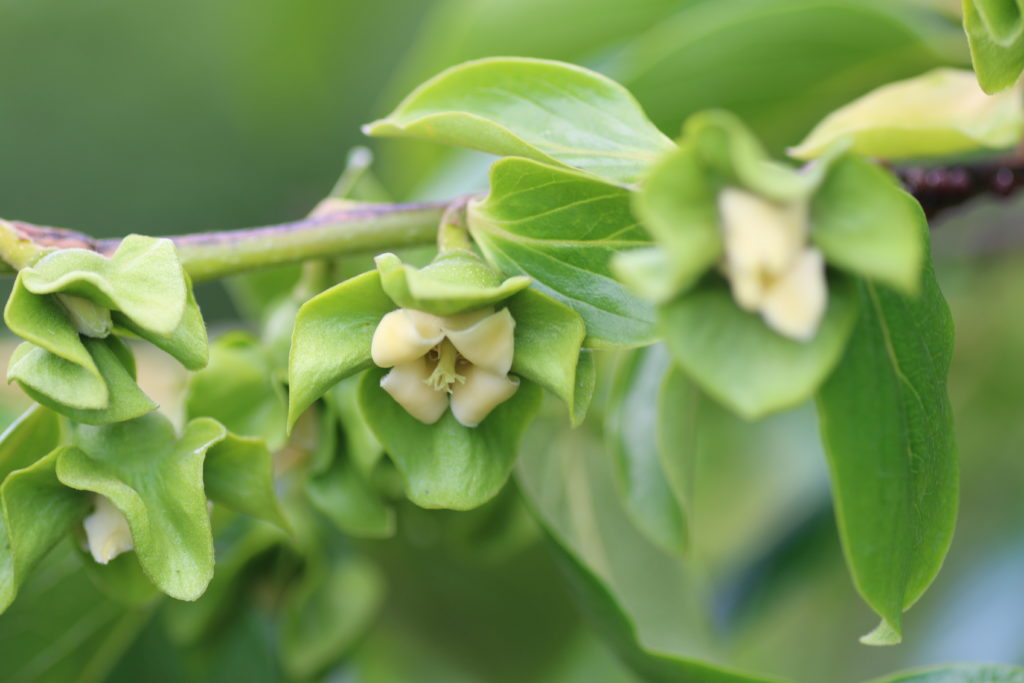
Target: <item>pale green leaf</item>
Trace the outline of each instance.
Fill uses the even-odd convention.
[[[479,506],[494,497],[506,482],[516,457],[523,433],[539,408],[541,396],[540,387],[523,379],[516,393],[500,405],[477,427],[466,427],[458,423],[449,410],[433,425],[423,424],[411,416],[378,385],[388,370],[372,369],[364,375],[360,389],[361,404],[368,423],[405,478],[408,498],[421,507],[466,510]]]
[[[61,436],[61,426],[57,414],[40,405],[33,405],[4,430],[0,437],[0,483],[12,472],[31,465],[57,447]]]
[[[432,263],[421,269],[402,264],[395,254],[385,253],[375,258],[382,288],[397,307],[425,311],[442,317],[495,305],[531,285],[529,277],[515,276],[502,281],[496,272],[471,252],[455,251],[439,255]]]
[[[251,516],[275,524],[283,529],[289,528],[287,522],[279,505],[275,490],[273,457],[263,439],[244,437],[226,431],[221,439],[209,447],[203,467],[203,478],[205,491],[210,500]],[[187,430],[197,430],[201,426],[213,433],[216,428],[225,429],[216,420],[200,418],[189,422]]]
[[[788,150],[793,157],[813,160],[838,141],[849,140],[853,152],[867,156],[890,160],[951,156],[985,150],[1005,150],[1016,145],[1024,133],[1024,103],[1021,90],[1017,87],[991,97],[981,90],[973,72],[942,67],[916,77],[888,84],[872,91],[832,113],[820,122],[800,144]]]
[[[280,644],[284,669],[297,680],[311,680],[347,654],[371,626],[384,600],[385,590],[383,578],[375,567],[364,560],[347,559],[328,566],[317,566],[308,569],[302,581],[296,585],[286,598]]]
[[[673,143],[648,121],[638,103],[626,89],[602,75],[570,64],[526,58],[492,58],[469,62],[448,69],[413,91],[389,116],[364,127],[367,135],[420,138],[506,156],[521,156],[543,162],[575,167],[617,182],[634,183],[658,155],[671,147]]]
[[[678,365],[709,395],[744,417],[754,419],[797,405],[811,397],[840,360],[857,317],[857,301],[847,280],[839,276],[829,280],[829,301],[826,313],[814,338],[806,342],[789,339],[774,332],[756,314],[743,311],[737,306],[728,290],[716,283],[700,287],[661,308],[661,324],[669,349]]]
[[[286,440],[287,399],[281,382],[272,374],[269,360],[256,339],[246,332],[234,331],[219,337],[212,346],[210,364],[204,369],[192,375],[189,380],[185,409],[189,418],[210,417],[219,421],[235,435],[263,438],[271,449],[278,449]]]
[[[1024,668],[1014,666],[993,664],[954,664],[898,673],[872,680],[868,683],[1024,683]]]
[[[63,456],[76,449],[64,447],[54,450],[31,465],[8,475],[0,486],[0,570],[0,612],[4,612],[14,599],[20,586],[38,562],[69,530],[73,524],[84,516],[90,505],[88,497],[62,486],[55,473],[56,462]]]
[[[382,317],[396,308],[395,304],[382,290],[378,271],[371,271],[346,281],[312,298],[301,307],[297,316],[289,358],[289,400],[288,423],[290,429],[304,410],[340,380],[371,365],[370,349],[374,332]]]
[[[201,312],[196,302],[191,283],[186,276],[187,292],[186,304],[180,322],[170,335],[159,335],[137,324],[126,315],[116,312],[112,314],[114,322],[169,354],[181,363],[186,369],[195,371],[204,368],[209,360],[209,352],[206,328]]]
[[[712,266],[721,259],[723,248],[716,201],[716,192],[708,172],[690,145],[685,145],[668,154],[655,165],[643,186],[633,199],[633,209],[645,228],[650,232],[665,253],[648,251],[627,252],[619,256],[614,263],[617,274],[640,291],[650,293],[656,301],[663,301],[689,288]]]
[[[16,335],[70,362],[81,366],[94,375],[98,373],[90,355],[82,343],[77,330],[68,318],[67,311],[54,296],[34,294],[24,287],[23,274],[19,273],[4,310],[4,320],[8,328]]]
[[[178,599],[194,600],[203,593],[213,574],[213,544],[203,480],[203,464],[207,449],[224,438],[226,430],[213,420],[197,420],[187,425],[179,440],[167,418],[155,412],[138,419],[102,427],[78,426],[74,438],[77,448],[64,452],[57,464],[57,475],[63,484],[74,489],[94,492],[109,498],[127,519],[140,565],[153,583],[163,592]]]
[[[571,308],[533,289],[526,289],[505,302],[515,322],[515,350],[511,372],[539,385],[551,392],[565,403],[574,424],[578,423],[585,414],[587,401],[577,406],[577,367],[580,357],[580,348],[586,333],[582,319]]]
[[[1018,0],[963,0],[963,19],[974,67],[980,86],[989,94],[1015,86],[1024,68],[1024,10]]]
[[[878,629],[863,640],[872,644],[892,644],[901,640],[902,613],[921,596],[938,572],[949,546],[956,520],[958,481],[957,458],[946,381],[953,345],[953,329],[949,311],[929,268],[924,275],[921,294],[911,299],[869,283],[858,285],[862,312],[842,361],[820,391],[818,403],[822,435],[831,470],[837,521],[849,568],[859,592],[883,620]]]
[[[468,214],[471,233],[489,261],[505,272],[529,275],[539,290],[573,308],[583,319],[587,330],[586,347],[615,348],[640,346],[651,342],[655,336],[654,313],[650,304],[636,296],[612,276],[611,260],[619,250],[649,245],[649,239],[630,211],[630,192],[583,175],[525,159],[513,158],[496,162],[491,169],[491,191],[484,201],[471,203]]]
[[[655,345],[634,352],[623,361],[616,374],[605,416],[605,433],[614,476],[625,509],[643,533],[669,553],[681,553],[688,545],[687,500],[683,493],[686,483],[683,476],[672,476],[669,469],[678,474],[692,466],[696,456],[696,411],[699,399],[696,392],[674,387],[666,397],[667,383],[673,368],[671,358],[664,346]]]
[[[96,252],[83,249],[63,249],[52,252],[21,272],[25,288],[36,294],[65,293],[85,298],[109,309],[120,311],[139,326],[155,334],[169,336],[178,327],[185,310],[188,286],[173,243],[168,239],[129,235],[122,240],[114,254],[109,259]]]
[[[926,228],[926,219],[917,201],[900,188],[892,176],[880,167],[863,159],[848,154],[835,162],[822,185],[813,197],[810,209],[811,241],[821,249],[830,264],[910,294],[917,293],[925,253],[920,238],[921,231]]]
[[[396,521],[394,509],[384,501],[369,479],[363,474],[345,453],[339,453],[326,471],[312,476],[306,484],[306,491],[311,503],[344,533],[351,536],[367,538],[387,538],[395,535]]]
[[[115,336],[102,339],[82,339],[98,369],[108,398],[103,407],[93,408],[84,405],[84,399],[92,399],[91,405],[97,405],[100,391],[91,380],[85,384],[84,379],[90,376],[81,367],[64,360],[26,342],[16,351],[9,369],[9,377],[18,381],[24,391],[34,400],[78,422],[97,425],[132,419],[154,410],[157,406],[137,385],[133,376],[134,366],[126,367],[126,355],[131,353]],[[90,392],[75,396],[70,393],[75,387]]]

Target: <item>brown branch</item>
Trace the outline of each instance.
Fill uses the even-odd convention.
[[[1002,163],[983,163],[938,167],[904,167],[892,169],[908,191],[918,200],[930,220],[948,209],[962,205],[975,198],[987,195],[1005,198],[1013,194],[1024,185],[1024,163],[1017,157]]]

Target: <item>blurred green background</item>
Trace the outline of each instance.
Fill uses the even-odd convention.
[[[274,223],[303,215],[330,189],[351,146],[364,143],[358,126],[387,112],[410,88],[448,65],[489,54],[560,58],[601,70],[632,89],[658,126],[673,135],[688,114],[710,106],[736,110],[777,153],[797,141],[823,114],[876,86],[941,64],[966,65],[968,55],[953,1],[843,0],[206,0],[0,0],[0,216],[112,236],[135,232],[164,234]],[[1018,224],[1024,206],[982,200],[935,227],[940,279],[953,306],[959,336],[951,384],[964,469],[960,528],[944,572],[907,619],[905,645],[871,650],[856,641],[876,624],[846,575],[831,516],[827,481],[812,414],[805,409],[753,426],[711,414],[696,480],[694,563],[709,589],[705,605],[718,658],[731,664],[812,683],[853,681],[907,666],[957,660],[1024,662],[1024,457],[1024,325],[1018,292],[1024,291],[1024,245]],[[350,661],[328,669],[330,681],[632,681],[579,616],[551,558],[512,492],[509,500],[467,517],[402,509],[398,540],[358,546],[382,568],[388,588],[384,611]],[[258,599],[236,605],[237,618],[219,624],[216,637],[179,650],[163,619],[123,611],[94,588],[70,552],[56,555],[0,622],[0,659],[4,680],[283,680],[271,610]],[[487,158],[408,142],[374,143],[380,176],[396,199],[439,197],[483,187]],[[642,566],[616,587],[633,611],[643,638],[668,652],[694,650],[671,624],[692,606],[642,595],[647,577]],[[203,310],[221,327],[237,316],[219,285],[203,290]],[[583,440],[558,447],[600,459],[600,446]],[[9,392],[2,397],[9,420],[23,399]]]

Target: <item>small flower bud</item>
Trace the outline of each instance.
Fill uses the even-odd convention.
[[[66,310],[72,322],[80,334],[95,338],[105,338],[111,333],[113,326],[109,309],[99,305],[87,299],[73,295],[58,293],[56,297]]]
[[[124,516],[107,497],[97,494],[94,497],[94,511],[84,519],[83,524],[86,533],[88,548],[96,562],[105,565],[122,553],[135,549],[128,522]]]

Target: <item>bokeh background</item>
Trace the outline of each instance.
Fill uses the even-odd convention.
[[[688,114],[712,106],[737,111],[776,153],[796,142],[827,112],[878,85],[941,65],[967,65],[968,57],[954,2],[868,0],[179,0],[0,0],[0,216],[112,236],[138,232],[156,235],[267,224],[303,216],[331,187],[351,146],[365,143],[358,126],[389,111],[411,87],[452,63],[491,54],[565,59],[600,70],[629,86],[661,129],[674,135]],[[956,320],[958,336],[951,386],[963,467],[961,521],[948,563],[934,586],[907,616],[905,645],[875,650],[856,643],[875,621],[856,595],[843,565],[829,505],[828,484],[811,411],[804,409],[753,426],[711,414],[695,480],[695,564],[710,588],[702,608],[720,661],[813,683],[859,680],[902,667],[958,660],[1024,663],[1024,322],[1021,294],[1024,290],[1024,204],[982,199],[934,225],[937,268]],[[403,509],[399,538],[370,548],[389,586],[382,614],[344,661],[311,677],[343,681],[632,681],[582,620],[528,517],[489,510],[470,519]],[[0,620],[0,678],[7,680],[285,681],[275,650],[273,612],[247,605],[208,642],[184,647],[159,613],[127,614],[92,585],[69,554],[59,555]],[[395,199],[438,197],[483,187],[487,158],[408,142],[374,143],[376,172]],[[674,629],[677,615],[695,607],[648,595],[656,609],[634,611],[643,638],[665,651],[691,652],[688,636]],[[200,301],[215,330],[244,324],[222,284],[203,286]],[[155,356],[144,359],[143,374],[151,386],[164,385],[171,409],[179,380]],[[502,552],[495,551],[488,515],[502,518],[500,533],[517,539]],[[617,587],[623,594],[646,590],[644,566]],[[7,422],[24,400],[12,390],[0,396]],[[585,441],[561,446],[600,458],[600,447]]]

